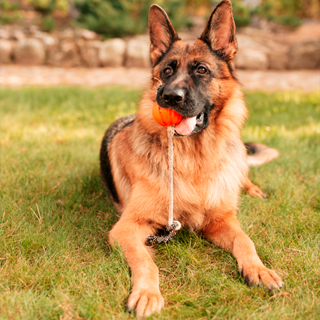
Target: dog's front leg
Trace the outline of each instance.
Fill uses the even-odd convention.
[[[283,284],[280,277],[272,270],[269,269],[264,266],[257,254],[252,240],[243,232],[241,228],[235,212],[229,212],[223,218],[213,221],[203,229],[203,235],[214,242],[217,245],[231,252],[237,261],[239,270],[246,282],[250,285],[258,285],[260,281],[269,289],[281,288]]]
[[[254,198],[258,197],[261,199],[266,199],[266,194],[257,186],[253,184],[249,177],[246,177],[246,179],[244,183],[243,187],[248,194],[252,197]]]
[[[122,216],[110,232],[109,236],[110,242],[112,245],[116,242],[120,245],[132,272],[132,280],[133,284],[132,291],[129,297],[127,305],[128,310],[135,310],[137,317],[141,317],[148,316],[155,312],[160,312],[164,305],[164,300],[159,289],[159,272],[157,267],[153,261],[145,245],[146,237],[150,234],[154,234],[150,224],[135,220],[126,217],[126,212],[124,211]]]

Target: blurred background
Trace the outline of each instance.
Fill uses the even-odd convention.
[[[130,272],[119,250],[111,251],[108,241],[108,232],[119,217],[102,186],[99,170],[99,149],[104,132],[114,120],[136,112],[143,90],[151,80],[147,20],[150,4],[155,1],[165,9],[182,39],[192,42],[202,33],[205,23],[217,1],[207,0],[72,0],[1,0],[0,31],[0,235],[0,319],[42,319],[78,320],[83,319],[134,319],[124,308],[130,289]],[[249,178],[267,194],[267,202],[242,194],[239,203],[239,219],[243,228],[254,242],[263,262],[280,274],[285,283],[281,291],[274,292],[260,288],[248,288],[240,278],[234,261],[228,253],[186,230],[179,232],[172,245],[157,248],[156,260],[160,271],[161,289],[168,304],[164,313],[151,319],[293,319],[319,319],[319,250],[315,250],[320,244],[319,222],[320,200],[320,99],[319,80],[320,48],[319,0],[232,0],[239,48],[235,58],[236,74],[243,87],[250,116],[241,133],[242,141],[263,143],[279,150],[281,156],[263,167],[250,168]]]
[[[130,72],[122,69],[139,68],[131,73],[137,77],[132,86],[143,86],[151,65],[149,57],[149,41],[147,33],[148,10],[152,3],[157,3],[166,10],[174,26],[183,40],[194,40],[201,34],[207,19],[218,0],[143,0],[18,0],[1,0],[0,61],[2,66],[1,85],[19,85],[25,83],[37,84],[50,83],[78,83],[83,79],[89,85],[114,83],[127,84]],[[267,82],[265,74],[271,78],[269,85],[276,85],[273,80],[276,76],[274,72],[294,70],[310,70],[305,72],[286,73],[279,88],[285,89],[293,78],[298,76],[297,81],[306,88],[318,86],[319,82],[312,71],[318,70],[320,63],[320,43],[319,0],[232,0],[239,47],[235,60],[237,70],[260,71],[242,82],[252,81],[253,86],[258,80]],[[84,68],[98,69],[93,79]],[[108,68],[118,68],[118,76],[109,75]],[[67,75],[59,68],[73,68]],[[52,76],[50,81],[46,75],[49,67]],[[45,66],[45,68],[34,68],[25,69],[30,66]],[[104,80],[100,75],[104,66]],[[240,72],[240,79],[247,74]]]

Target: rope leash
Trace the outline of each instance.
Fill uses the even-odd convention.
[[[168,220],[168,224],[165,228],[169,234],[165,236],[157,236],[151,235],[147,236],[147,244],[150,245],[164,243],[168,242],[175,236],[177,231],[182,227],[179,221],[173,221],[173,138],[175,131],[174,126],[167,126],[168,142],[168,154],[169,176],[169,207]]]

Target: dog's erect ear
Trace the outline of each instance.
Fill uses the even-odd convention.
[[[179,38],[172,25],[165,11],[159,6],[154,4],[150,7],[149,16],[149,22],[148,22],[150,38],[151,43],[150,50],[151,58],[154,65],[162,55],[167,51],[170,46],[174,41],[179,40]]]
[[[233,18],[232,9],[232,5],[230,0],[222,0],[216,7],[213,11],[201,36],[200,39],[207,43],[215,51],[220,55],[229,60],[233,59],[234,55],[237,50],[237,41],[235,35],[235,24]]]

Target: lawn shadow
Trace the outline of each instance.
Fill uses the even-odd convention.
[[[103,185],[98,167],[98,166],[83,168],[81,172],[75,175],[71,175],[64,181],[67,189],[69,185],[68,193],[63,196],[64,209],[68,210],[68,219],[70,223],[69,228],[75,229],[78,237],[81,238],[91,237],[95,243],[109,255],[112,252],[108,240],[108,233],[118,219],[118,214],[110,199],[108,194]]]

